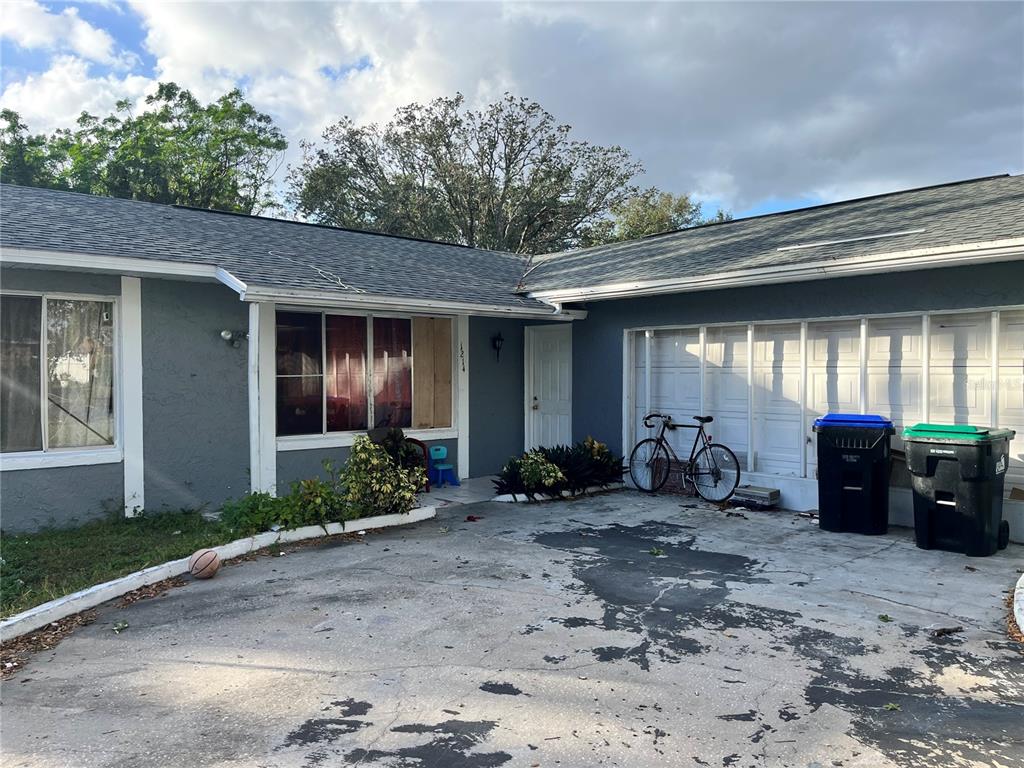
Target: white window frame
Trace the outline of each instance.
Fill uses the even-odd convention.
[[[443,314],[413,314],[386,312],[373,312],[347,308],[319,310],[301,306],[278,305],[275,310],[275,340],[277,327],[276,318],[278,312],[288,312],[321,315],[321,378],[326,379],[325,360],[325,348],[326,342],[325,327],[327,315],[367,318],[367,424],[374,424],[373,395],[373,318],[388,318],[410,320],[418,317],[447,319],[451,322],[452,364],[452,425],[448,427],[420,429],[402,428],[406,437],[423,440],[457,439],[461,436],[458,427],[459,338],[457,317]],[[367,430],[336,431],[332,432],[326,430],[326,381],[322,387],[322,433],[307,435],[277,435],[275,448],[279,451],[294,451],[350,447],[358,436],[366,434]],[[275,404],[274,418],[276,424],[276,387],[277,386],[276,359],[269,363],[274,366]],[[413,355],[411,375],[414,382],[416,359]],[[410,328],[411,339],[415,332]]]
[[[42,450],[0,453],[0,471],[79,466],[120,463],[123,458],[123,396],[121,296],[59,292],[11,290],[5,289],[0,292],[0,301],[5,295],[40,298],[42,322],[40,345],[40,396],[44,398],[41,404],[41,418]],[[47,448],[47,424],[48,418],[45,395],[46,385],[46,317],[48,300],[63,300],[103,302],[112,304],[113,345],[114,426],[113,445],[59,448]]]

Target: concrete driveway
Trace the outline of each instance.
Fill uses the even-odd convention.
[[[487,768],[491,766],[1024,766],[1024,657],[1004,635],[1005,594],[1024,562],[1021,546],[984,560],[916,549],[908,530],[874,538],[823,533],[808,519],[784,512],[730,516],[684,499],[622,493],[544,505],[480,504],[444,509],[437,520],[410,528],[258,559],[128,608],[107,607],[95,622],[35,659],[3,689],[3,753],[8,766],[371,766]],[[932,629],[962,626],[963,631],[935,639]]]

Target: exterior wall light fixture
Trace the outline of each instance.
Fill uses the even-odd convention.
[[[220,337],[234,348],[240,347],[242,341],[248,339],[248,333],[245,331],[233,331],[225,329],[220,332]]]

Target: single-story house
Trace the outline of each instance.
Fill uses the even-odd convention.
[[[713,415],[712,434],[737,452],[747,482],[781,488],[784,505],[798,510],[816,507],[814,418],[828,411],[881,413],[902,426],[919,421],[971,423],[1016,428],[1006,493],[1024,486],[1024,176],[1001,175],[714,224],[583,250],[532,257],[296,222],[7,185],[0,187],[0,365],[0,512],[7,531],[82,520],[107,510],[212,507],[253,490],[273,491],[320,472],[323,458],[342,458],[355,436],[373,426],[398,425],[414,438],[447,444],[461,477],[489,475],[525,448],[595,437],[626,454],[643,430],[641,416],[652,409],[685,421],[697,413]],[[909,521],[910,490],[893,488],[892,519]],[[1005,504],[1015,540],[1024,540],[1024,502]]]

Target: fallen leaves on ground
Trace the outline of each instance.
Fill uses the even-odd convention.
[[[42,628],[0,644],[0,677],[5,679],[19,672],[23,667],[27,659],[33,654],[56,647],[64,637],[79,627],[92,623],[95,619],[95,611],[85,611],[51,623]]]
[[[187,582],[182,577],[175,576],[137,589],[127,593],[120,598],[119,607],[123,608],[142,600],[165,596],[172,588],[184,586]]]
[[[1016,621],[1014,611],[1014,589],[1010,589],[1009,593],[1006,599],[1008,612],[1007,621],[1007,630],[1009,638],[1019,643],[1024,643],[1024,628],[1019,627]]]

